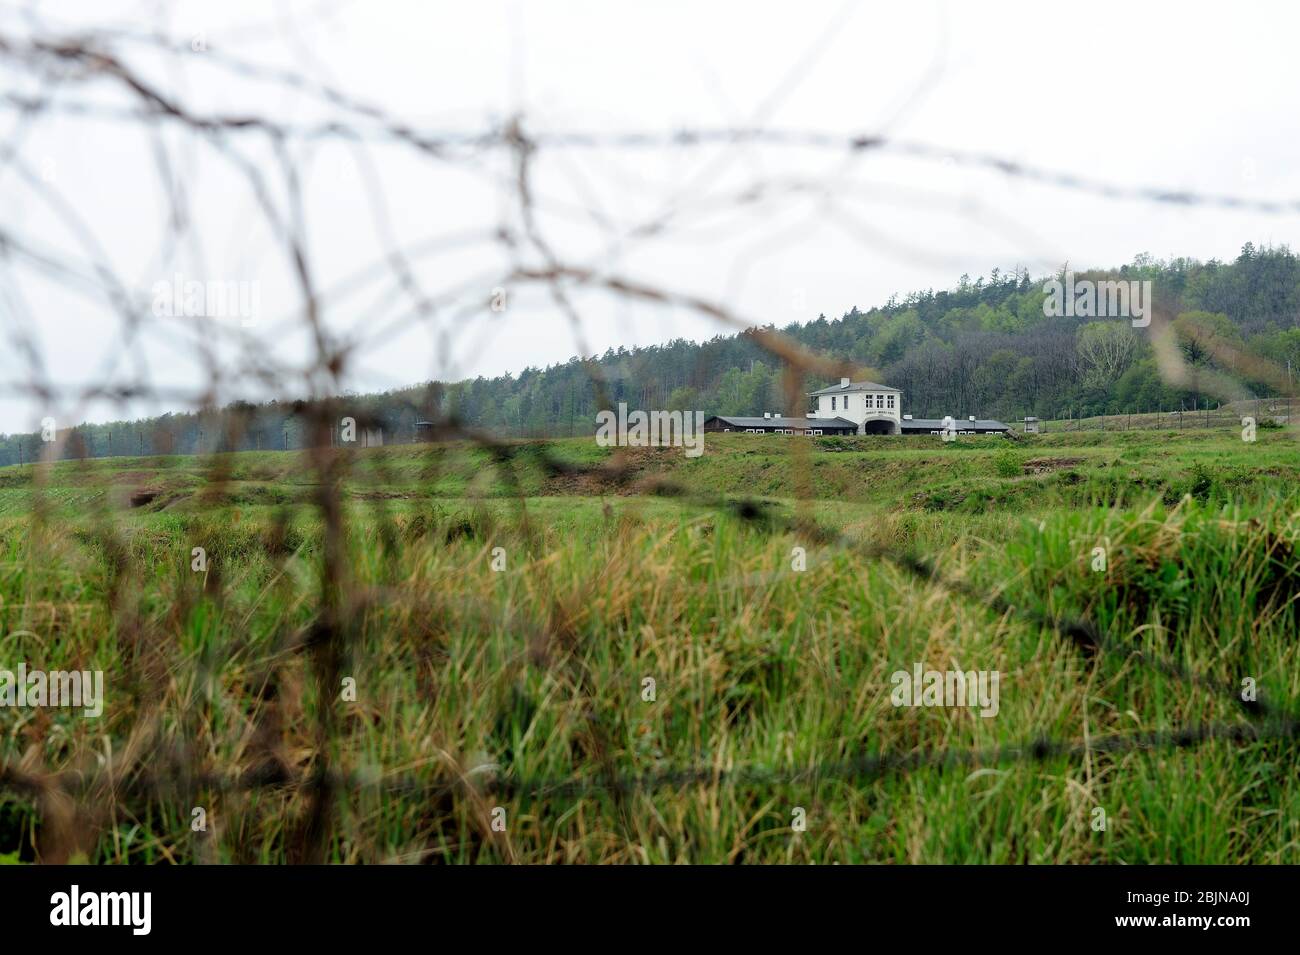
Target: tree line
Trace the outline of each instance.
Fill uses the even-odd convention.
[[[1195,386],[1195,377],[1176,388],[1162,379],[1147,331],[1122,320],[1046,315],[1043,286],[1051,277],[994,269],[988,278],[962,276],[954,289],[917,291],[864,312],[853,306],[838,318],[794,322],[778,330],[814,353],[862,366],[864,376],[903,390],[905,411],[918,417],[975,416],[1015,420],[1025,415],[1049,418],[1197,408],[1214,399]],[[420,440],[423,422],[451,416],[470,427],[516,438],[592,434],[597,412],[626,401],[630,407],[753,416],[768,411],[803,414],[812,406],[786,407],[780,366],[751,330],[698,343],[680,339],[653,346],[616,349],[514,374],[445,383],[425,383],[404,389],[335,399],[351,415],[383,430],[385,444]],[[1174,338],[1191,368],[1231,374],[1247,397],[1269,397],[1291,388],[1291,376],[1300,372],[1300,260],[1285,246],[1257,248],[1248,242],[1234,261],[1157,260],[1145,254],[1116,269],[1076,272],[1075,279],[1151,281],[1156,312],[1173,317]],[[64,457],[207,452],[302,447],[306,437],[302,402],[237,403],[222,409],[76,427],[61,433]],[[41,434],[0,435],[0,465],[17,464],[39,452]],[[1283,374],[1271,383],[1250,377],[1258,367],[1250,358],[1264,359]],[[1225,367],[1206,343],[1208,334],[1241,357]],[[808,378],[805,391],[831,384],[827,379]]]

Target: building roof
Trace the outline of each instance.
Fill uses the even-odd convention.
[[[840,417],[828,418],[772,417],[738,417],[715,415],[718,420],[739,428],[769,427],[778,428],[818,428],[833,427],[858,429],[857,423]]]
[[[866,391],[879,392],[892,392],[902,394],[899,389],[868,381],[852,382],[846,385],[836,384],[807,394],[811,396],[816,396],[849,393]]]
[[[998,421],[989,419],[979,419],[972,421],[967,418],[955,418],[954,423],[957,431],[974,429],[983,430],[1010,430],[1009,426]],[[911,429],[942,430],[944,426],[944,419],[904,419],[899,422],[903,430]]]

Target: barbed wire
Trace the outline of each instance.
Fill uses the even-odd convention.
[[[1122,184],[1021,162],[1012,158],[876,133],[848,134],[760,125],[651,131],[534,130],[523,113],[470,131],[423,128],[312,76],[253,64],[218,49],[205,49],[204,62],[239,79],[296,91],[337,114],[320,122],[294,123],[256,111],[212,112],[198,108],[130,62],[131,49],[143,48],[180,60],[195,54],[190,44],[153,33],[43,29],[27,37],[0,27],[0,61],[39,89],[0,93],[0,113],[18,121],[0,152],[0,171],[13,170],[31,195],[76,239],[76,253],[54,248],[18,223],[0,224],[0,264],[16,269],[21,264],[111,310],[121,325],[120,348],[105,357],[97,380],[77,387],[52,380],[30,327],[35,311],[11,288],[3,300],[10,340],[26,365],[26,376],[6,372],[0,393],[29,396],[44,406],[69,401],[73,414],[100,399],[124,406],[142,396],[212,410],[225,388],[255,384],[302,405],[306,468],[314,479],[309,502],[322,519],[323,541],[315,613],[304,629],[279,634],[258,689],[259,701],[281,692],[275,672],[285,656],[306,656],[317,695],[330,694],[356,644],[366,595],[349,570],[344,541],[349,519],[340,487],[355,463],[333,452],[331,436],[347,368],[413,324],[431,325],[456,306],[453,322],[487,311],[492,287],[536,285],[547,291],[585,357],[584,320],[569,291],[595,288],[619,300],[687,310],[725,328],[745,331],[786,369],[786,392],[799,394],[805,377],[851,375],[855,362],[827,357],[715,300],[626,275],[607,262],[572,261],[556,248],[540,219],[543,212],[587,216],[593,212],[544,193],[535,179],[537,156],[550,152],[770,148],[838,153],[852,162],[875,156],[962,166],[1060,191],[1119,201],[1286,216],[1300,213],[1300,199],[1273,199]],[[1245,701],[1236,688],[1104,632],[1086,616],[1062,617],[945,573],[934,558],[852,537],[802,516],[787,518],[766,502],[706,493],[660,479],[655,494],[892,565],[919,585],[940,588],[991,614],[1055,633],[1095,667],[1110,656],[1132,662],[1237,707],[1245,722],[1206,722],[1078,739],[1045,735],[1007,745],[873,753],[800,767],[745,765],[671,767],[636,773],[619,766],[611,730],[596,713],[587,711],[596,768],[587,775],[525,778],[489,763],[435,778],[340,770],[338,717],[321,705],[305,770],[293,770],[276,750],[274,716],[258,713],[251,769],[212,768],[194,752],[149,752],[159,736],[156,711],[145,706],[121,759],[105,767],[51,768],[38,756],[0,762],[0,791],[33,797],[61,841],[48,847],[50,858],[66,857],[69,846],[95,838],[95,818],[120,800],[187,799],[201,793],[286,791],[308,799],[303,828],[293,839],[295,861],[322,861],[331,838],[338,798],[361,792],[437,798],[618,796],[693,785],[782,786],[829,780],[859,781],[915,772],[1192,748],[1208,742],[1245,743],[1296,737],[1295,702]],[[158,328],[88,221],[23,158],[24,130],[44,115],[137,126],[155,136],[163,125],[189,131],[244,178],[259,214],[290,262],[300,303],[281,323],[307,332],[308,357],[296,363],[267,352],[236,330],[205,329],[188,340],[176,330],[160,331],[192,346],[206,377],[199,391],[153,382],[145,367],[127,384],[113,381],[135,341]],[[386,222],[384,251],[333,282],[309,251],[297,146],[325,140],[404,146],[426,161],[470,170],[508,201],[512,216],[497,228],[447,232],[402,245]],[[134,651],[125,658],[131,686],[148,686],[147,674],[165,670],[165,655],[124,604],[130,576],[144,573],[109,514],[99,514],[98,541],[115,570],[105,599],[119,639]],[[418,263],[464,245],[499,246],[510,260],[506,267],[428,290]],[[525,497],[512,472],[522,447],[440,413],[427,422],[431,440],[465,441],[488,452],[512,499]],[[324,310],[344,297],[387,288],[406,305],[351,339],[332,330]],[[160,146],[157,163],[168,206],[168,242],[177,245],[193,230],[182,173]],[[576,465],[534,445],[527,450],[548,472],[622,488],[637,474],[628,463]],[[561,652],[547,663],[590,701],[599,693],[577,637],[547,632]],[[671,203],[648,218],[616,229],[609,247],[666,235],[683,212]],[[1280,384],[1278,367],[1208,335],[1201,344],[1225,362]],[[794,179],[742,188],[715,201],[722,207],[741,207],[774,192],[817,192],[817,182]],[[1152,331],[1166,379],[1187,371],[1169,338],[1169,317],[1157,314]],[[363,164],[370,203],[382,222],[386,203],[378,170]],[[231,463],[214,458],[204,478],[217,493],[230,479]],[[260,163],[238,149],[249,137],[260,137],[271,151]],[[604,397],[607,383],[599,362],[583,360],[594,392]],[[394,533],[380,498],[374,505],[376,534],[385,538]],[[124,100],[95,101],[88,88],[103,81]],[[236,362],[218,359],[215,346],[236,343]],[[38,531],[50,523],[37,499],[31,520]],[[861,242],[888,239],[857,222]],[[206,591],[220,605],[226,598],[219,581]],[[488,154],[506,154],[506,169],[492,166]],[[33,486],[39,492],[46,474],[37,468]],[[389,462],[371,462],[382,475]]]

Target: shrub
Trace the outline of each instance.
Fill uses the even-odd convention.
[[[1018,476],[1022,473],[1022,466],[1020,456],[1011,448],[1005,448],[995,453],[994,464],[995,473],[1000,477],[1008,478]]]

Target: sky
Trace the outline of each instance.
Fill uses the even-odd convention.
[[[1272,200],[1300,198],[1300,139],[1292,92],[1300,86],[1300,61],[1290,49],[1300,10],[1289,4],[1110,3],[418,2],[411,0],[133,3],[0,3],[0,432],[29,431],[47,414],[60,424],[130,418],[215,400],[381,390],[424,381],[512,373],[614,348],[731,333],[745,324],[786,324],[883,304],[891,297],[1001,270],[1114,267],[1139,255],[1232,259],[1245,242],[1296,245],[1300,215],[1139,201],[1050,186],[961,160],[977,154],[1111,184]],[[243,117],[246,128],[207,133],[170,118],[145,117],[127,74],[191,117]],[[32,51],[79,36],[124,68]],[[337,380],[314,372],[319,341],[350,346]],[[529,141],[526,204],[521,197],[517,151],[500,135],[513,121]],[[561,285],[518,277],[560,265],[596,279]],[[204,292],[199,316],[159,293],[189,282]],[[765,137],[678,139],[680,132],[763,130]],[[608,291],[609,278],[663,293],[663,300]],[[853,151],[846,144],[865,136],[891,147]],[[319,335],[307,320],[304,287],[311,287]],[[302,271],[285,236],[298,235]],[[221,304],[215,285],[238,293]],[[895,144],[924,144],[922,156]]]

